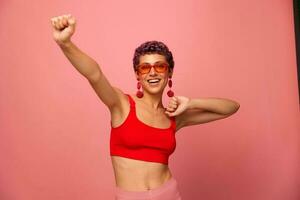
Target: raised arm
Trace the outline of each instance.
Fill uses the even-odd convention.
[[[74,17],[70,15],[62,15],[60,16],[51,18],[51,22],[54,29],[53,34],[54,39],[70,62],[77,70],[81,74],[86,77],[89,82],[103,103],[111,110],[117,107],[121,107],[121,100],[126,98],[123,92],[119,89],[111,85],[105,76],[102,72],[100,67],[97,62],[90,57],[79,49],[71,40],[71,36],[75,33],[76,21]]]

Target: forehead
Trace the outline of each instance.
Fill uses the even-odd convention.
[[[161,62],[166,62],[166,59],[164,55],[156,54],[147,54],[140,56],[139,60],[141,61],[138,63],[147,63],[154,64],[156,62],[163,61]]]

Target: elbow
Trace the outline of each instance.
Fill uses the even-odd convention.
[[[237,103],[236,111],[234,112],[237,112],[239,110],[240,106],[241,105]]]
[[[240,104],[236,102],[235,102],[233,107],[232,110],[232,114],[237,112],[239,110],[240,106]]]
[[[227,112],[226,111],[225,115],[231,115],[235,113],[239,110],[240,106],[240,104],[236,102],[232,102],[232,103],[229,107],[228,105]]]

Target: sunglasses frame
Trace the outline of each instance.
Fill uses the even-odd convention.
[[[159,73],[164,73],[170,69],[170,65],[166,62],[161,62],[159,61],[153,64],[147,63],[142,63],[138,65],[137,66],[136,71],[140,74],[147,74],[151,71],[152,67],[153,67],[156,72]],[[139,68],[141,65],[145,65],[146,64],[151,66],[151,67],[147,73],[141,73],[139,70]],[[156,67],[154,67],[159,65],[160,64],[166,64],[167,66],[166,70],[163,72],[157,71]]]

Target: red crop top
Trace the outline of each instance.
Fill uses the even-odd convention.
[[[128,97],[130,105],[130,110],[124,122],[120,126],[113,128],[111,122],[110,147],[110,155],[115,155],[134,159],[139,160],[168,164],[168,159],[171,154],[175,151],[176,145],[175,131],[176,129],[175,117],[170,117],[171,124],[169,128],[158,128],[150,126],[144,123],[137,118],[136,114],[135,103],[132,97],[128,94],[126,94]]]

